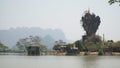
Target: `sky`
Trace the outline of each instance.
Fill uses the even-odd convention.
[[[120,14],[119,16],[120,10],[120,6],[117,4],[110,5],[108,4],[108,0],[0,0],[0,30],[3,30],[11,28],[22,27],[39,27],[45,29],[49,28],[54,29],[61,29],[65,34],[66,38],[73,41],[81,39],[85,32],[81,25],[80,21],[82,16],[84,15],[84,11],[88,10],[89,9],[91,13],[93,13],[99,16],[100,16],[101,22],[98,30],[96,34],[100,35],[101,37],[104,33],[105,39],[106,40],[112,40],[116,41],[120,40],[120,30],[119,32],[120,26]]]

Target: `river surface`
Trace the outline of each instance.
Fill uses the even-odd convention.
[[[10,54],[12,55],[0,55],[0,68],[120,68],[120,56],[29,56],[14,54]]]

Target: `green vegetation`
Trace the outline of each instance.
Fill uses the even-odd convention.
[[[120,0],[110,0],[107,2],[111,5],[115,3],[118,3],[120,7]]]
[[[37,36],[29,36],[31,37],[20,39],[19,39],[16,45],[18,47],[20,51],[26,51],[26,48],[30,46],[36,46],[40,47],[40,49],[42,52],[47,51],[47,47],[41,43],[41,38]]]
[[[0,42],[0,51],[4,51],[4,50],[8,49],[8,47],[4,45],[4,44]]]
[[[98,54],[99,55],[104,55],[104,53],[103,49],[99,49]]]
[[[79,51],[81,51],[85,48],[84,47],[81,40],[78,40],[74,42],[76,48],[77,46],[78,50]]]
[[[86,50],[84,54],[85,55],[89,55],[89,54]]]
[[[53,50],[57,51],[58,52],[65,52],[66,44],[64,41],[60,40],[59,41],[55,41],[55,46],[54,44]]]
[[[54,50],[58,52],[66,52],[67,54],[65,55],[76,55],[81,53],[79,52],[84,52],[84,55],[89,55],[90,52],[98,52],[98,55],[105,55],[105,53],[107,53],[111,55],[112,55],[112,52],[120,52],[120,41],[114,42],[112,41],[114,40],[109,40],[104,42],[102,41],[97,43],[91,42],[83,42],[80,40],[75,41],[74,43],[62,45],[58,45],[58,44],[53,47]]]

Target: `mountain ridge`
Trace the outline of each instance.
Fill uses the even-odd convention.
[[[6,45],[10,47],[11,47],[15,46],[17,41],[20,39],[25,38],[31,36],[38,36],[42,38],[43,39],[42,43],[43,41],[45,45],[46,44],[49,48],[52,48],[53,44],[54,46],[53,42],[58,40],[62,40],[66,42],[68,42],[68,41],[65,36],[65,35],[62,30],[58,29],[53,29],[47,28],[49,29],[43,29],[39,27],[30,27],[32,28],[24,27],[21,27],[17,28],[11,28],[7,30],[0,30],[0,41]],[[50,38],[45,38],[48,36]],[[48,42],[49,41],[51,42]]]

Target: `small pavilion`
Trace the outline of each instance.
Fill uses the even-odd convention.
[[[26,47],[27,51],[27,54],[33,56],[41,55],[40,54],[40,46],[38,45],[30,45]]]

